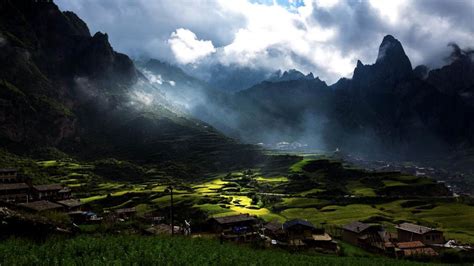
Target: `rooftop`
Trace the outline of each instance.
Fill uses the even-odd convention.
[[[117,209],[113,211],[118,214],[128,213],[132,213],[136,212],[136,208],[134,207],[130,208],[127,208]]]
[[[312,237],[314,241],[332,241],[332,238],[329,234],[325,233],[323,234],[313,234]]]
[[[351,231],[356,233],[360,233],[373,226],[374,225],[363,223],[358,221],[354,221],[356,222],[353,222],[344,226],[343,229],[346,230]]]
[[[274,231],[273,232],[280,230],[283,230],[283,225],[280,223],[275,221],[271,221],[273,222],[270,222],[264,225],[264,228],[270,231]]]
[[[10,184],[0,184],[0,191],[16,190],[23,189],[27,189],[30,187],[27,184],[23,183],[12,183]]]
[[[17,170],[12,168],[2,168],[4,169],[0,169],[0,173],[6,173],[17,172]]]
[[[227,216],[221,217],[215,217],[213,218],[217,223],[222,224],[234,223],[238,222],[251,221],[256,221],[256,218],[253,216],[248,215],[250,214],[240,214],[238,215]]]
[[[403,223],[398,225],[397,224],[396,228],[402,230],[418,234],[424,234],[433,231],[438,231],[435,229],[424,226],[419,225],[410,223]]]
[[[38,191],[47,191],[58,190],[58,191],[63,189],[63,186],[60,184],[48,184],[46,185],[37,185],[33,186],[34,189]]]
[[[289,221],[288,221],[283,224],[283,229],[287,230],[290,227],[292,227],[296,225],[300,225],[314,229],[315,229],[314,225],[308,221],[306,220],[298,219],[294,219]]]
[[[31,210],[38,211],[38,212],[42,211],[58,209],[62,208],[62,206],[58,204],[51,202],[43,200],[44,201],[38,201],[26,203],[22,203],[18,205],[21,206]]]
[[[403,250],[404,255],[407,256],[417,256],[422,255],[433,256],[437,256],[438,254],[436,251],[429,247],[421,247],[423,248],[419,248],[407,249]]]
[[[397,247],[401,249],[405,249],[416,248],[424,247],[425,245],[420,241],[413,241],[409,242],[401,242],[397,243]]]
[[[76,199],[66,199],[68,200],[57,201],[58,204],[71,208],[77,207],[83,205],[83,204],[80,200]]]

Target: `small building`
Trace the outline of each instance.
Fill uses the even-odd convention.
[[[64,187],[60,184],[48,184],[46,185],[36,185],[32,187],[35,199],[40,200],[61,200],[66,199],[64,193],[68,190],[64,191]],[[64,192],[62,194],[61,191],[62,191]],[[70,192],[69,190],[69,194],[70,196]]]
[[[396,226],[398,237],[398,242],[404,242],[419,241],[426,245],[437,244],[443,244],[445,241],[443,234],[443,232],[435,229],[424,226],[419,225],[410,223],[403,223]]]
[[[145,233],[152,235],[171,235],[172,233],[175,234],[183,234],[183,228],[182,228],[179,226],[174,226],[174,230],[172,230],[171,225],[165,224],[159,224],[155,225],[146,229],[145,228]]]
[[[37,201],[26,203],[24,203],[18,204],[18,206],[32,212],[40,213],[44,212],[63,211],[64,209],[62,205],[48,201],[44,200],[40,200],[42,201]]]
[[[210,219],[211,227],[212,225],[212,230],[216,233],[231,232],[229,231],[236,232],[253,231],[254,227],[258,222],[257,218],[248,214],[238,214],[240,215],[235,215],[219,217],[214,217]]]
[[[413,241],[409,242],[400,242],[396,244],[396,256],[399,257],[410,257],[431,256],[438,256],[438,254],[433,248],[425,246],[421,241]]]
[[[237,215],[228,216],[220,217],[215,217],[210,219],[211,230],[215,233],[220,233],[221,240],[229,240],[246,242],[255,240],[259,235],[257,231],[257,227],[258,219],[255,217],[248,214],[241,214]]]
[[[344,226],[343,227],[342,237],[343,241],[347,242],[353,245],[358,246],[365,248],[384,249],[385,247],[385,241],[384,232],[385,232],[381,226],[359,222],[360,221],[356,221],[351,223]]]
[[[13,202],[27,202],[30,198],[30,187],[25,183],[0,183],[0,201]]]
[[[9,168],[7,169],[0,169],[0,183],[16,183],[17,181],[17,170],[15,169]]]
[[[263,227],[263,235],[267,237],[271,240],[273,244],[277,244],[282,242],[286,242],[286,233],[283,229],[283,224],[280,223],[276,221],[266,223]]]
[[[84,203],[77,199],[65,199],[67,200],[62,200],[55,202],[61,205],[69,212],[73,211],[77,211],[81,210],[81,209],[84,204]]]
[[[124,219],[130,219],[135,217],[137,212],[135,207],[131,207],[133,208],[126,208],[116,209],[113,211],[115,215],[119,218]]]
[[[293,246],[303,246],[307,244],[306,242],[313,240],[313,234],[316,229],[309,221],[300,219],[296,219],[285,222],[283,225],[283,230],[287,233],[288,245]]]

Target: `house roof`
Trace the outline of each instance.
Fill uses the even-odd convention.
[[[132,213],[136,212],[136,208],[134,207],[130,208],[127,208],[117,209],[113,211],[118,214],[128,213]]]
[[[12,183],[10,184],[0,184],[0,191],[18,190],[21,189],[27,189],[30,187],[27,184],[23,183]]]
[[[286,230],[291,227],[295,226],[296,225],[300,225],[311,228],[311,229],[315,229],[314,225],[308,221],[306,220],[298,219],[295,219],[288,221],[283,224],[283,229]]]
[[[402,230],[418,234],[424,234],[433,231],[438,231],[438,230],[424,226],[419,225],[410,223],[404,223],[397,225],[396,228]]]
[[[0,169],[0,173],[4,173],[17,172],[17,170],[12,168],[2,168],[4,169]]]
[[[397,243],[397,247],[401,249],[405,249],[418,248],[426,246],[420,241],[411,241],[409,242],[401,242]]]
[[[372,225],[364,223],[357,221],[355,221],[351,223],[344,226],[343,227],[344,230],[346,230],[357,233],[360,233],[371,227],[372,227]]]
[[[323,234],[313,234],[312,237],[314,241],[332,241],[332,238],[329,234],[325,233]]]
[[[278,222],[274,221],[270,222],[264,225],[264,228],[270,231],[274,231],[273,232],[280,230],[283,230],[282,224]]]
[[[38,211],[43,211],[57,209],[62,208],[62,206],[58,204],[51,202],[43,200],[44,201],[34,201],[36,202],[22,203],[18,205],[21,206],[31,210]]]
[[[77,207],[83,205],[83,204],[80,200],[76,199],[66,199],[68,200],[57,201],[57,203],[66,207],[71,208]]]
[[[37,185],[33,186],[34,189],[38,191],[49,191],[58,190],[58,191],[63,189],[63,186],[60,184],[48,184],[46,185]]]
[[[240,215],[235,215],[219,217],[214,217],[213,220],[220,224],[225,224],[241,222],[248,221],[256,221],[256,218],[253,216],[248,215],[250,214],[238,214]]]
[[[419,248],[407,249],[403,250],[403,254],[406,256],[417,256],[422,255],[433,256],[437,256],[438,254],[435,250],[429,247],[421,247],[423,248]]]

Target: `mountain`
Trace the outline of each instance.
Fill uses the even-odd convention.
[[[267,81],[276,82],[286,81],[297,80],[305,79],[310,80],[315,78],[312,73],[307,74],[309,75],[305,75],[299,71],[295,69],[290,69],[292,70],[284,71],[282,74],[281,70],[279,70],[272,75]]]
[[[0,140],[1,146],[17,153],[31,152],[42,147],[55,147],[70,154],[91,160],[110,157],[152,164],[182,163],[205,171],[258,162],[259,152],[252,146],[242,145],[220,133],[211,126],[185,113],[166,97],[146,75],[138,70],[129,56],[114,51],[109,42],[107,34],[98,32],[92,36],[86,24],[72,12],[63,12],[51,1],[20,0],[16,1],[2,1],[0,5]],[[173,68],[167,75],[172,80],[186,75]],[[156,68],[170,68],[154,64]]]
[[[374,64],[366,65],[358,61],[352,79],[343,78],[329,87],[317,78],[313,79],[297,71],[291,71],[274,75],[274,78],[251,87],[236,94],[231,105],[233,110],[237,110],[233,116],[237,118],[233,123],[238,129],[243,139],[254,142],[298,141],[309,144],[309,147],[332,150],[337,148],[373,157],[418,158],[425,156],[437,156],[474,146],[474,130],[472,98],[472,53],[455,50],[455,55],[450,63],[442,68],[429,71],[426,67],[421,66],[414,69],[400,42],[391,35],[386,35],[379,47],[378,56]]]

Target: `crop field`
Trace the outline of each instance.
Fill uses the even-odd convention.
[[[93,165],[74,162],[48,161],[37,163],[40,168],[50,173],[49,179],[53,182],[60,182],[71,187],[75,195],[95,210],[136,207],[140,216],[149,211],[157,210],[165,212],[170,204],[170,197],[166,190],[169,185],[174,186],[174,204],[185,213],[189,208],[201,211],[208,216],[222,216],[243,213],[255,215],[267,221],[275,220],[282,221],[295,218],[307,219],[317,226],[341,226],[356,220],[384,224],[389,231],[393,231],[397,223],[408,221],[439,228],[444,231],[447,238],[453,238],[463,242],[474,243],[474,206],[461,202],[454,198],[447,198],[442,194],[424,194],[439,190],[436,183],[428,178],[393,173],[379,174],[345,167],[336,161],[306,157],[286,165],[280,162],[273,167],[265,166],[261,168],[211,174],[191,180],[180,180],[153,174],[153,177],[131,182],[99,175],[94,170]]]
[[[53,239],[40,244],[25,240],[15,239],[0,242],[0,265],[7,265],[139,265],[356,265],[429,265],[408,261],[383,258],[379,257],[375,258],[367,254],[368,258],[360,257],[341,257],[309,253],[295,254],[278,250],[251,249],[250,247],[227,244],[220,244],[216,241],[198,238],[193,239],[177,237],[172,238],[168,237],[113,236],[82,236],[70,239]],[[355,247],[346,246],[348,255],[361,254]]]

